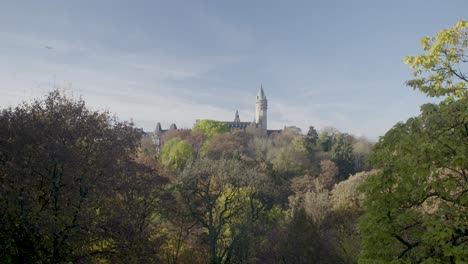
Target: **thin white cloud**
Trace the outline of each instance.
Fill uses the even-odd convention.
[[[186,57],[154,51],[140,52],[117,51],[111,48],[84,41],[71,43],[52,36],[24,35],[13,33],[0,32],[0,39],[7,39],[2,45],[16,52],[0,53],[0,78],[2,82],[0,89],[0,107],[14,105],[27,98],[42,96],[55,86],[65,87],[75,95],[82,95],[88,104],[95,109],[107,109],[125,120],[132,118],[137,124],[147,130],[152,130],[157,122],[161,122],[165,126],[175,123],[180,127],[191,127],[196,119],[233,120],[235,110],[239,109],[242,121],[253,121],[256,90],[251,93],[235,88],[236,84],[230,84],[232,91],[224,90],[218,94],[215,86],[201,86],[212,78],[211,71],[242,61],[242,55],[207,55],[202,58]],[[333,125],[340,130],[360,135],[364,134],[375,140],[387,130],[403,116],[408,116],[406,104],[414,104],[413,100],[409,99],[383,106],[380,112],[364,118],[357,116],[369,108],[365,104],[351,101],[328,101],[303,104],[294,102],[294,98],[276,98],[272,95],[269,99],[269,128],[278,129],[291,125],[299,126],[305,133],[311,124],[318,129]],[[233,37],[244,43],[239,45],[249,46],[249,35],[237,34],[242,31],[233,27],[227,31],[233,33],[221,36],[226,41]],[[320,96],[319,90],[303,89],[302,102]],[[207,18],[206,23],[211,23],[219,18]],[[195,85],[193,81],[200,81],[203,84]],[[46,49],[45,45],[50,45],[52,49]],[[214,27],[214,32],[221,29]],[[219,79],[215,83],[222,83]]]
[[[122,53],[114,53],[103,48],[83,43],[70,44],[65,42],[52,41],[56,47],[48,51],[42,46],[46,38],[37,38],[33,35],[21,35],[9,34],[9,44],[29,50],[38,45],[40,52],[24,54],[20,52],[12,54],[0,54],[0,76],[2,80],[0,106],[4,107],[18,104],[21,100],[42,96],[55,87],[65,88],[69,93],[77,96],[81,94],[91,108],[103,110],[104,109],[117,114],[122,119],[133,119],[137,125],[142,126],[146,129],[152,129],[156,122],[160,121],[167,126],[172,122],[178,123],[179,127],[191,127],[195,120],[206,118],[226,120],[233,119],[234,110],[227,110],[222,107],[198,103],[196,97],[198,92],[191,90],[188,86],[172,84],[173,80],[187,80],[201,78],[212,69],[226,63],[230,63],[231,59],[227,57],[206,58],[202,61],[176,58],[165,56]],[[72,61],[60,62],[52,56],[63,56],[70,53],[81,53],[90,58],[88,61],[77,63]],[[44,52],[50,52],[52,57],[50,62]]]

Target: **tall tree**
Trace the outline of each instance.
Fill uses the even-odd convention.
[[[160,156],[160,160],[162,164],[172,169],[177,170],[182,170],[188,162],[192,159],[193,155],[193,150],[191,145],[186,141],[180,138],[176,137],[166,141],[161,150]]]
[[[355,139],[352,145],[353,149],[354,163],[354,171],[357,172],[365,170],[370,170],[372,167],[368,160],[369,156],[371,153],[373,145],[373,143],[368,140],[364,137],[360,137],[360,138]]]
[[[318,178],[321,183],[326,189],[331,190],[337,181],[336,176],[337,176],[339,172],[338,168],[334,162],[330,160],[324,160],[320,162],[320,173],[318,177]]]
[[[321,132],[318,139],[318,143],[322,150],[326,152],[330,151],[333,145],[336,134],[337,135],[341,133],[335,128],[333,127],[325,127]]]
[[[309,126],[309,129],[306,136],[307,141],[311,146],[315,146],[317,144],[319,136],[316,130],[313,126]]]
[[[337,134],[334,138],[332,147],[330,151],[330,155],[332,160],[338,167],[339,172],[338,177],[339,180],[344,180],[348,178],[350,174],[354,174],[354,160],[352,144],[352,139],[350,135],[346,134]]]
[[[382,172],[369,177],[363,188],[367,198],[365,202],[366,213],[361,223],[361,229],[363,236],[363,247],[360,263],[467,263],[468,257],[468,106],[466,73],[461,72],[458,63],[466,63],[468,24],[464,21],[459,21],[453,28],[440,31],[436,38],[423,38],[422,43],[423,48],[428,54],[418,56],[408,57],[407,61],[414,67],[416,76],[428,76],[409,81],[408,85],[434,97],[447,96],[446,100],[438,104],[426,104],[422,106],[420,117],[410,118],[407,122],[396,124],[376,145],[372,161]]]
[[[102,247],[100,243],[111,245],[110,234],[117,231],[118,225],[100,225],[113,217],[106,213],[111,200],[116,201],[117,195],[115,190],[121,188],[122,193],[137,187],[140,178],[159,180],[155,172],[148,167],[137,163],[135,159],[142,133],[129,123],[118,122],[107,113],[94,112],[87,109],[83,100],[70,100],[55,90],[45,99],[3,110],[0,115],[0,243],[2,263],[57,263],[82,261],[91,262],[93,256],[101,255],[105,249],[110,254],[118,254],[119,247]],[[158,185],[153,181],[147,181],[145,187],[152,188]],[[126,181],[136,183],[131,187],[122,183]],[[142,220],[139,216],[135,216],[136,221]]]
[[[255,188],[252,188],[250,182],[260,177],[254,170],[245,168],[239,161],[229,160],[219,160],[215,161],[206,159],[202,159],[195,162],[184,170],[177,184],[177,188],[181,203],[185,206],[187,214],[201,227],[206,231],[206,239],[210,254],[211,263],[224,263],[232,260],[232,253],[242,234],[242,229],[239,229],[245,221],[255,221],[254,215],[258,214],[262,207],[255,199]]]
[[[321,150],[320,146],[318,146],[319,135],[313,126],[310,126],[308,132],[305,137],[305,144],[307,151],[309,163],[309,169],[310,173],[313,173],[319,170],[319,165]]]

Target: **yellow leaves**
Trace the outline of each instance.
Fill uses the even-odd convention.
[[[412,68],[412,64],[414,60],[414,56],[406,56],[405,58],[404,56],[403,62],[406,64],[410,64],[411,69]]]
[[[377,173],[377,171],[372,171],[368,172],[361,172],[351,176],[346,180],[339,183],[335,185],[332,191],[332,195],[333,209],[338,210],[348,209],[357,210],[361,208],[364,197],[362,193],[358,191],[361,186],[369,176]]]
[[[464,20],[461,20],[457,22],[454,28],[457,29],[461,30],[467,28],[468,28],[468,21]]]
[[[431,45],[430,46],[431,37],[425,37],[421,39],[421,45],[424,51],[425,50],[429,50]]]
[[[404,63],[409,65],[413,72],[413,77],[424,76],[408,81],[407,84],[415,89],[417,89],[429,96],[434,97],[447,96],[446,100],[451,100],[463,98],[466,94],[467,73],[462,71],[467,68],[460,64],[465,62],[468,49],[468,21],[460,20],[454,27],[439,31],[436,37],[425,37],[421,39],[421,43],[422,49],[427,53],[420,55],[404,57]]]

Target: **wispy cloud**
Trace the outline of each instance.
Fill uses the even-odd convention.
[[[418,114],[418,106],[427,100],[422,96],[413,96],[403,85],[404,80],[410,78],[408,69],[401,70],[401,57],[412,52],[407,45],[416,48],[420,35],[435,33],[443,25],[451,25],[464,9],[446,11],[444,16],[434,15],[430,23],[413,23],[414,15],[402,16],[400,23],[412,26],[402,27],[394,22],[394,17],[400,15],[402,10],[384,7],[373,9],[355,7],[355,12],[347,12],[346,5],[338,7],[334,4],[305,4],[301,7],[284,3],[267,3],[272,7],[265,11],[264,3],[221,1],[211,3],[168,1],[149,1],[145,3],[121,2],[48,2],[5,4],[0,10],[0,107],[15,105],[22,100],[43,95],[55,86],[64,87],[75,96],[82,95],[91,108],[109,110],[123,119],[133,118],[137,125],[151,131],[159,120],[165,127],[174,122],[181,127],[190,127],[197,118],[232,120],[237,108],[243,121],[250,121],[254,118],[256,90],[263,81],[269,101],[269,128],[281,128],[285,125],[296,125],[306,131],[310,124],[319,129],[330,125],[344,131],[376,139],[397,122]],[[419,14],[420,4],[405,6],[404,14]],[[427,6],[425,14],[437,14],[446,9]],[[369,23],[384,18],[379,24]]]
[[[64,41],[52,41],[54,48],[50,51],[40,46],[47,42],[45,37],[37,38],[33,35],[9,35],[9,44],[26,49],[27,53],[0,54],[0,76],[2,80],[0,105],[5,106],[17,104],[26,98],[41,96],[55,86],[65,87],[76,96],[82,95],[91,108],[115,112],[121,119],[133,119],[137,125],[147,130],[153,130],[156,122],[161,122],[164,127],[176,122],[179,127],[191,127],[196,119],[232,120],[235,109],[239,109],[242,121],[251,121],[254,116],[254,101],[255,91],[247,92],[241,89],[225,90],[218,94],[216,86],[197,87],[196,83],[201,79],[205,81],[210,79],[210,72],[214,69],[235,63],[238,58],[207,57],[202,60],[178,57],[165,54],[118,52],[88,43],[68,43]],[[327,101],[323,102],[311,100],[311,104],[298,103],[290,98],[278,98],[273,95],[269,98],[269,128],[279,129],[284,126],[295,125],[306,131],[311,124],[318,129],[331,126],[359,135],[366,135],[373,139],[381,135],[404,115],[406,110],[405,104],[411,102],[415,98],[405,98],[400,102],[394,102],[382,108],[378,114],[367,113],[368,105],[358,101]],[[313,94],[304,93],[305,98],[317,98],[317,93],[309,92]],[[39,46],[39,51],[31,52],[33,46]],[[62,57],[71,56],[62,62]],[[73,62],[74,56],[78,62]]]
[[[2,84],[0,90],[3,95],[0,100],[0,105],[4,106],[17,104],[26,98],[41,96],[55,86],[64,87],[77,96],[81,94],[90,106],[97,109],[105,109],[116,113],[123,119],[133,119],[137,124],[147,129],[152,129],[156,122],[160,121],[167,126],[173,122],[183,127],[191,127],[195,119],[207,118],[229,120],[233,119],[233,110],[213,105],[200,103],[198,96],[208,97],[203,100],[217,101],[221,95],[211,95],[194,90],[190,83],[193,79],[206,78],[211,69],[230,63],[231,59],[217,57],[205,58],[201,61],[151,53],[147,54],[114,52],[105,48],[84,43],[70,43],[57,41],[47,42],[45,37],[37,38],[33,35],[22,35],[8,34],[9,44],[17,47],[23,47],[29,50],[36,45],[40,51],[27,54],[19,52],[0,55],[0,64]],[[88,57],[85,61],[77,57],[78,63],[74,63],[72,59],[64,63],[59,59],[68,54]],[[53,49],[47,50],[43,47],[44,43],[53,43]],[[51,52],[49,61],[48,57],[47,52]]]

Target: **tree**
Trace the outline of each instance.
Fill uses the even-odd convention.
[[[309,220],[313,221],[315,224],[320,225],[323,219],[325,219],[329,212],[330,206],[329,193],[320,182],[318,179],[310,176],[304,176],[300,177],[296,177],[291,180],[291,190],[295,193],[288,197],[289,203],[289,213],[294,216],[297,213],[303,210],[308,216]]]
[[[233,133],[224,133],[215,135],[207,144],[205,152],[207,157],[213,159],[230,159],[234,158],[239,159],[243,157],[247,151],[247,145],[251,138],[250,136],[242,131],[237,131]]]
[[[209,140],[210,139],[216,134],[220,133],[229,132],[229,128],[223,123],[218,121],[210,120],[201,120],[196,123],[193,128],[193,131],[197,132],[201,132],[207,136]]]
[[[270,154],[271,149],[273,148],[271,139],[266,137],[255,136],[249,141],[248,146],[248,154],[251,159],[258,165],[260,164],[264,164],[269,160]]]
[[[123,172],[113,175],[113,185],[102,191],[109,194],[107,198],[100,201],[99,213],[100,217],[96,217],[97,231],[94,236],[102,236],[101,240],[93,246],[98,250],[92,253],[98,254],[100,258],[107,260],[111,263],[147,263],[162,262],[161,251],[166,238],[160,231],[162,223],[159,219],[162,215],[162,203],[166,202],[162,199],[165,194],[164,189],[167,179],[157,176],[158,168],[153,159],[137,158],[135,163],[126,163]]]
[[[331,190],[337,181],[336,176],[337,176],[339,172],[338,168],[334,162],[330,160],[324,160],[320,162],[320,173],[318,178],[321,183],[326,189]]]
[[[296,263],[342,263],[336,256],[333,251],[333,246],[327,234],[323,232],[320,228],[302,208],[301,208],[282,226],[276,230],[272,234],[267,243],[268,247],[265,253],[260,259],[260,263],[279,263],[283,264]]]
[[[166,166],[172,169],[177,170],[181,170],[193,156],[193,150],[191,146],[188,142],[177,137],[169,140],[164,144],[161,150],[160,157],[161,163]]]
[[[410,65],[410,67],[414,69],[413,73],[416,78],[408,81],[407,85],[422,92],[431,97],[436,97],[447,96],[447,100],[452,100],[467,97],[468,93],[468,74],[464,71],[468,62],[468,21],[460,20],[452,28],[441,30],[436,37],[426,37],[421,40],[422,47],[426,54],[415,56],[406,56],[405,63]]]
[[[279,134],[273,138],[273,145],[269,151],[270,161],[274,170],[278,173],[286,177],[290,178],[298,175],[307,169],[309,164],[308,159],[308,152],[307,152],[305,139],[302,135],[292,134],[286,133],[288,134]]]
[[[432,260],[444,263],[460,263],[467,260],[468,216],[468,164],[467,153],[468,145],[467,112],[468,100],[464,98],[454,102],[423,105],[421,117],[411,118],[405,123],[398,124],[388,132],[382,140],[376,145],[373,163],[384,171],[380,174],[371,176],[364,187],[367,197],[366,207],[367,213],[362,223],[363,237],[363,259],[370,262],[394,260],[398,263],[417,262]]]
[[[362,211],[364,198],[364,194],[360,190],[368,177],[377,173],[376,171],[371,171],[369,172],[360,172],[355,174],[351,176],[346,180],[339,183],[334,186],[331,193],[332,197],[333,207],[334,210],[339,210],[346,209],[344,210]]]
[[[362,137],[361,137],[357,139],[356,138],[354,143],[352,144],[354,160],[354,171],[357,172],[365,170],[370,170],[371,166],[368,161],[368,158],[371,153],[373,143],[369,142],[366,138]]]
[[[363,187],[366,197],[364,204],[366,211],[360,225],[363,236],[361,263],[466,263],[468,259],[468,189],[468,100],[466,92],[466,80],[455,65],[459,62],[466,62],[467,42],[466,33],[467,23],[461,20],[454,28],[441,31],[436,38],[426,38],[422,40],[423,48],[430,54],[406,58],[415,70],[415,75],[428,74],[427,78],[422,78],[409,81],[407,85],[418,89],[430,96],[447,96],[446,100],[438,104],[426,104],[421,107],[421,114],[403,123],[396,124],[376,145],[371,158],[373,164],[382,171],[369,177]]]
[[[195,161],[195,162],[186,168],[181,175],[176,186],[180,200],[186,209],[187,215],[191,217],[197,224],[205,230],[205,236],[208,246],[210,255],[211,263],[222,263],[229,262],[233,257],[233,252],[237,244],[243,233],[242,227],[251,224],[257,219],[256,215],[263,210],[263,207],[255,197],[255,188],[253,188],[251,182],[261,177],[253,170],[244,167],[239,161],[231,160],[219,160],[215,161],[206,159]]]
[[[162,136],[162,144],[174,138],[179,138],[189,143],[190,143],[191,146],[194,152],[194,156],[196,157],[200,157],[201,155],[202,147],[205,142],[207,138],[206,135],[199,131],[183,130],[167,130]]]
[[[315,146],[317,144],[319,136],[316,130],[313,126],[310,126],[308,132],[306,136],[307,142],[308,142],[310,146]]]
[[[372,172],[361,172],[335,185],[331,192],[322,185],[320,178],[315,178],[308,176],[294,178],[291,182],[291,189],[294,193],[289,199],[289,211],[291,218],[286,225],[288,236],[280,232],[277,238],[281,244],[282,250],[274,249],[276,255],[278,250],[282,256],[276,262],[284,263],[308,263],[312,260],[316,263],[356,263],[360,249],[360,235],[357,228],[358,218],[363,214],[362,203],[364,196],[359,190],[365,180]]]
[[[339,134],[334,137],[332,148],[330,151],[330,155],[332,160],[338,167],[339,171],[338,176],[339,180],[344,180],[348,178],[350,174],[354,173],[354,159],[352,146],[351,142],[352,140],[350,135],[346,134]]]
[[[318,171],[320,165],[319,165],[321,150],[320,146],[318,144],[319,136],[317,132],[313,126],[310,126],[307,134],[305,137],[305,146],[308,152],[309,168],[310,173]]]
[[[341,133],[335,128],[331,127],[325,127],[321,132],[319,136],[318,143],[322,150],[326,152],[330,151],[334,143],[335,136]]]
[[[113,234],[122,232],[121,226],[111,224],[118,218],[127,223],[147,223],[149,218],[140,214],[132,216],[111,214],[116,203],[128,208],[126,198],[121,198],[124,193],[133,193],[135,197],[134,201],[148,201],[155,198],[155,189],[163,182],[153,169],[137,162],[136,158],[141,138],[141,132],[130,123],[119,122],[107,113],[94,112],[87,109],[83,100],[76,101],[67,98],[55,90],[49,94],[45,99],[23,104],[15,108],[4,109],[0,115],[0,245],[2,263],[39,263],[94,262],[98,259],[123,253],[123,249],[113,242]],[[136,233],[127,233],[127,239],[133,240],[137,235],[142,243],[152,243],[147,238],[146,228],[142,228]],[[135,247],[133,254],[152,259],[139,247]],[[137,207],[132,212],[142,212]],[[156,252],[158,246],[152,244]],[[128,230],[135,230],[129,226]]]
[[[361,236],[358,229],[358,220],[364,212],[363,207],[364,194],[359,190],[365,181],[371,174],[375,173],[375,171],[371,171],[369,172],[360,172],[339,183],[334,186],[330,197],[332,205],[331,211],[326,221],[330,230],[332,240],[337,254],[343,261],[343,263],[356,263],[358,259],[361,248]]]

